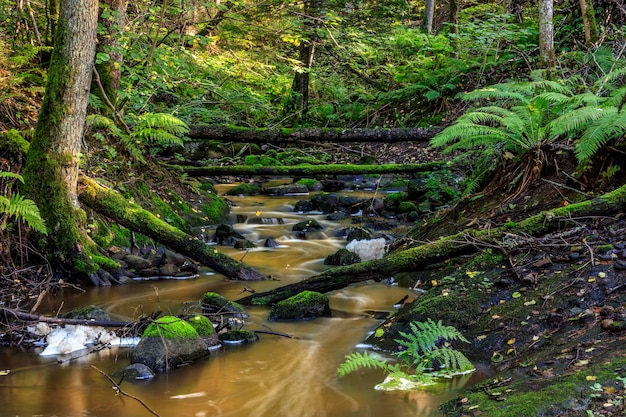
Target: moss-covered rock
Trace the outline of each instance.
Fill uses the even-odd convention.
[[[110,321],[111,319],[108,313],[100,307],[92,305],[81,308],[78,308],[70,311],[62,315],[63,318],[74,319],[92,320],[101,321]]]
[[[324,228],[318,221],[314,219],[309,219],[311,220],[302,221],[295,224],[292,228],[293,231],[303,232],[312,231],[316,231],[323,230]]]
[[[332,254],[325,258],[324,263],[326,265],[331,265],[340,266],[353,264],[361,262],[361,258],[355,253],[348,250],[344,248],[340,248],[336,253]]]
[[[249,343],[254,342],[259,339],[255,332],[245,329],[233,329],[219,335],[220,340],[227,344],[232,344]]]
[[[199,336],[205,338],[213,336],[215,333],[215,329],[211,321],[206,317],[202,315],[196,315],[186,320],[194,328]]]
[[[193,330],[196,336],[182,339],[166,339],[159,337],[149,337],[143,338],[131,354],[130,360],[131,364],[138,363],[144,364],[155,372],[161,372],[200,360],[209,356],[208,346],[202,338],[198,337],[196,331],[186,322],[179,320]]]
[[[201,300],[202,311],[206,314],[213,315],[227,315],[243,319],[249,317],[245,310],[241,305],[222,296],[214,292],[206,292],[203,296]]]
[[[331,314],[328,297],[321,293],[310,291],[303,291],[294,296],[279,302],[273,306],[268,318],[270,321],[285,320],[302,320],[311,319],[324,316],[329,317]]]
[[[195,338],[199,337],[198,333],[195,328],[183,319],[173,316],[163,316],[149,324],[142,334],[142,339],[154,337],[165,339],[174,339]]]

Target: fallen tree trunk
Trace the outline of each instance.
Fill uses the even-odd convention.
[[[218,166],[186,167],[182,168],[184,172],[191,176],[212,176],[227,175],[250,176],[258,175],[283,176],[308,176],[331,175],[354,175],[377,174],[404,173],[427,172],[443,168],[447,164],[444,162],[428,162],[430,163],[412,164],[394,164],[372,165],[339,164],[319,165],[277,166],[264,167],[252,166]]]
[[[86,205],[97,212],[114,220],[119,224],[132,230],[143,234],[168,247],[234,280],[261,280],[268,279],[264,275],[218,251],[200,240],[185,233],[153,215],[136,204],[129,201],[113,190],[102,186],[86,176],[81,176],[79,180],[79,199]]]
[[[327,292],[343,288],[351,284],[371,279],[382,280],[401,272],[415,271],[435,263],[461,255],[478,251],[485,247],[499,247],[510,250],[535,238],[552,232],[564,226],[571,225],[573,217],[582,217],[614,214],[624,210],[626,203],[626,184],[618,189],[597,198],[534,215],[518,223],[485,230],[468,229],[447,237],[404,250],[392,253],[382,259],[333,268],[300,282],[291,284],[272,290],[255,294],[236,300],[242,304],[250,304],[261,305],[272,304],[295,295],[304,290]]]
[[[114,327],[119,328],[128,326],[132,324],[131,322],[120,322],[105,320],[78,319],[74,319],[55,317],[50,317],[34,314],[27,313],[22,311],[6,308],[0,308],[0,315],[6,318],[10,318],[12,317],[19,320],[27,322],[42,322],[54,324],[73,325],[99,326],[102,327]]]
[[[192,126],[187,136],[193,139],[212,140],[253,143],[292,143],[301,141],[345,143],[350,142],[382,142],[419,141],[428,141],[439,132],[441,128],[383,128],[377,129],[355,128],[351,129],[339,128],[302,128],[298,129],[278,128],[250,128],[227,126],[220,126],[203,125],[199,126]]]

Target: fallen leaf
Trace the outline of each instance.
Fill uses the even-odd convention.
[[[587,375],[586,378],[587,381],[595,381],[597,380],[597,376],[593,375]]]
[[[582,360],[580,360],[574,363],[574,365],[580,367],[588,365],[590,362],[590,360],[586,359]]]

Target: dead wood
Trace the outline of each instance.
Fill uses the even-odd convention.
[[[234,280],[262,280],[267,279],[264,275],[218,251],[213,247],[194,237],[185,233],[153,215],[136,204],[128,200],[110,188],[106,188],[86,176],[81,176],[79,180],[79,198],[87,206],[99,213],[110,218],[133,231],[141,233],[170,248]]]
[[[536,238],[560,229],[569,228],[576,225],[576,218],[601,215],[606,216],[622,212],[626,202],[626,185],[600,197],[534,215],[518,223],[483,230],[467,229],[450,236],[391,253],[382,259],[369,261],[351,265],[336,267],[302,281],[264,292],[258,292],[237,300],[242,304],[256,304],[261,305],[272,304],[295,295],[304,290],[327,292],[343,288],[351,284],[371,279],[380,281],[400,272],[406,272],[418,270],[435,263],[461,255],[476,252],[486,247],[496,247],[508,252],[521,244],[528,244],[529,239]]]
[[[284,144],[304,141],[313,142],[331,142],[336,143],[359,142],[383,142],[388,143],[395,142],[428,141],[439,132],[441,128],[381,128],[377,129],[357,128],[348,129],[344,128],[312,128],[286,129],[272,128],[268,129],[260,128],[249,128],[226,126],[199,125],[191,127],[187,136],[196,140],[215,140],[251,143],[277,143]]]
[[[182,168],[184,172],[191,176],[211,176],[232,175],[241,176],[270,175],[291,176],[295,177],[302,176],[343,175],[391,174],[427,172],[445,168],[445,162],[428,162],[430,163],[412,164],[393,164],[371,165],[339,164],[317,165],[279,166],[267,166],[263,167],[255,166],[212,166],[190,167]],[[175,169],[178,167],[171,167]]]
[[[74,319],[58,317],[49,317],[25,312],[13,309],[0,307],[0,315],[8,322],[12,319],[16,319],[25,322],[42,322],[54,324],[71,325],[99,326],[102,327],[111,327],[120,328],[132,325],[132,322],[122,322],[103,320],[79,319]]]

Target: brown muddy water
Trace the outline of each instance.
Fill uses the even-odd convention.
[[[303,322],[267,322],[268,308],[250,307],[246,328],[288,333],[297,339],[261,334],[258,343],[237,346],[225,346],[212,352],[207,360],[162,374],[149,381],[124,381],[121,386],[124,391],[140,399],[160,417],[200,417],[211,416],[254,417],[438,417],[437,406],[481,375],[470,375],[451,380],[426,392],[419,391],[390,393],[375,391],[374,386],[385,378],[379,370],[360,371],[339,380],[336,369],[347,355],[362,347],[357,345],[381,322],[370,315],[372,311],[394,312],[393,304],[407,294],[415,295],[410,289],[369,282],[329,294],[333,317]],[[261,291],[303,279],[324,270],[323,259],[345,245],[345,238],[335,237],[333,232],[347,225],[324,220],[324,216],[299,214],[292,211],[296,201],[309,196],[234,198],[233,218],[238,214],[266,219],[281,218],[283,223],[267,221],[261,224],[234,224],[235,228],[255,243],[272,236],[282,245],[272,249],[260,248],[245,252],[219,247],[222,251],[273,277],[275,281],[245,283],[228,281],[222,276],[205,270],[197,279],[182,281],[141,281],[109,288],[91,288],[84,292],[68,289],[47,302],[45,309],[50,313],[93,304],[103,307],[114,320],[128,320],[158,310],[171,314],[199,311],[198,302],[204,292],[214,291],[234,300],[244,296],[244,286]],[[111,348],[62,362],[56,357],[40,357],[37,350],[2,348],[0,352],[0,370],[10,370],[9,375],[0,375],[0,416],[117,417],[137,417],[154,415],[134,399],[116,394],[111,384],[95,367],[110,375],[128,365],[128,348]],[[295,222],[315,217],[327,228],[323,232],[312,234],[305,240],[296,238],[290,230]]]

